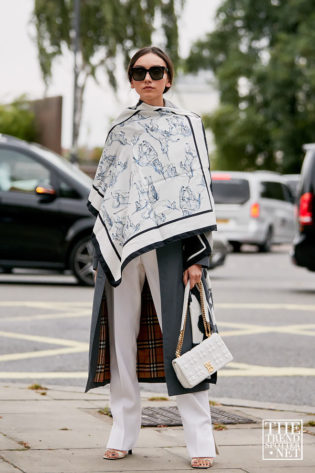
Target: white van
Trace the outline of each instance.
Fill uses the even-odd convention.
[[[271,250],[271,244],[289,243],[293,241],[295,231],[294,198],[283,177],[279,174],[265,171],[247,172],[230,172],[212,171],[212,183],[217,219],[218,229],[223,231],[235,251],[240,251],[242,243],[253,244],[258,246],[259,251],[267,252]]]

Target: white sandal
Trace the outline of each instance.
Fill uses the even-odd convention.
[[[116,460],[124,458],[129,454],[129,455],[132,454],[132,450],[125,451],[114,449],[108,448],[110,449],[106,449],[103,458],[109,460]]]

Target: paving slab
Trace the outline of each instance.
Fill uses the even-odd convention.
[[[0,473],[19,473],[22,471],[13,466],[8,463],[0,458]]]
[[[69,409],[69,401],[60,400],[62,401],[50,400],[50,402],[43,401],[40,397],[40,399],[28,400],[19,400],[14,402],[6,400],[1,400],[0,405],[0,415],[4,416],[7,414],[19,414],[24,412],[31,413],[36,413],[40,415],[44,415],[45,413],[58,412],[58,411],[62,412]],[[79,400],[71,400],[71,409],[84,409],[88,407],[89,403],[85,401]],[[95,407],[92,404],[91,407]]]
[[[5,387],[0,385],[0,431],[8,436],[0,436],[0,473],[91,473],[118,472],[157,473],[163,471],[182,472],[191,471],[182,427],[145,427],[141,429],[139,438],[133,455],[117,462],[102,460],[106,442],[113,421],[110,417],[99,414],[98,410],[109,405],[108,389],[85,393],[80,392],[81,388],[61,387],[52,388],[49,384],[46,396],[41,396],[38,392],[29,390],[26,385]],[[306,473],[315,472],[315,435],[312,435],[313,427],[307,429],[311,432],[303,435],[304,461],[282,461],[262,460],[262,448],[261,444],[262,430],[261,419],[292,419],[315,420],[311,414],[315,409],[282,409],[276,410],[262,404],[246,406],[244,400],[242,406],[222,405],[226,411],[258,420],[257,424],[228,424],[226,430],[214,430],[215,439],[220,452],[211,471],[235,473],[286,473]],[[142,406],[176,406],[175,398],[170,398],[166,401],[149,401],[149,397],[159,397],[156,393],[141,392]],[[26,450],[17,442],[26,442],[31,448]]]
[[[7,436],[0,433],[0,451],[6,450],[10,450],[23,449],[23,446],[20,444],[15,440]]]
[[[141,450],[135,449],[134,454],[120,461],[107,461],[102,458],[103,450],[97,449],[58,450],[58,454],[54,451],[47,450],[44,455],[40,450],[30,450],[22,452],[6,452],[5,458],[21,469],[24,473],[78,473],[119,472],[162,471],[190,470],[188,458],[183,460],[161,448],[146,449],[145,453]]]
[[[287,471],[290,473],[314,473],[315,469],[314,470],[314,466],[312,467],[300,465],[296,465],[297,462],[292,461],[292,465],[281,466],[281,465],[276,466],[272,466],[268,469],[268,473],[284,473]],[[248,473],[266,473],[266,469],[251,467],[248,471]]]
[[[242,424],[235,426],[227,426],[227,430],[214,430],[214,434],[218,445],[262,445],[262,429],[261,425],[255,428],[248,428]],[[303,438],[303,445],[309,445],[314,447],[314,473],[315,473],[315,436],[304,433]]]
[[[42,402],[44,400],[45,396],[40,396],[37,391],[25,388],[23,389],[19,388],[15,389],[13,388],[0,385],[0,400],[1,402],[5,400],[13,402],[13,401],[26,400],[38,400],[40,397]]]
[[[262,460],[262,447],[254,445],[219,445],[220,454],[216,458],[216,463],[220,466],[227,468],[229,467],[234,468],[243,468],[251,472],[251,469],[255,468],[259,468],[269,473],[271,468],[293,467],[298,468],[301,464],[305,467],[313,467],[315,472],[314,446],[304,446],[304,456],[303,460]]]
[[[270,402],[264,402],[244,399],[224,398],[225,397],[219,398],[213,397],[210,395],[211,400],[218,403],[223,405],[227,405],[237,407],[253,408],[262,409],[267,409],[271,411],[277,410],[284,411],[291,411],[298,412],[313,413],[315,416],[315,406],[299,405],[286,404]]]
[[[247,429],[245,428],[239,429],[235,426],[232,430],[228,425],[227,429],[221,430],[214,430],[214,434],[216,442],[219,447],[225,445],[248,445],[246,446],[259,445],[261,448],[262,442],[262,434],[261,429]]]
[[[141,429],[137,443],[137,448],[152,448],[157,447],[157,448],[179,446],[185,447],[185,443],[183,429],[179,428],[171,427],[158,429],[145,427]]]
[[[109,390],[105,389],[99,388],[99,392],[92,390],[85,394],[84,390],[69,387],[57,386],[55,388],[49,385],[43,383],[41,386],[46,389],[46,398],[61,399],[69,400],[73,399],[92,400],[97,400],[101,398],[109,399]],[[18,384],[14,385],[6,385],[0,383],[0,400],[7,400],[12,401],[22,399],[37,399],[40,397],[45,398],[39,395],[42,389],[29,389],[29,385],[22,385]]]
[[[63,416],[61,412],[54,417],[47,417],[35,416],[32,414],[9,415],[1,420],[1,431],[6,433],[12,438],[18,441],[27,442],[32,448],[37,449],[82,448],[92,448],[104,446],[111,427],[111,423],[101,422],[97,422],[91,417],[87,415],[84,419],[80,416],[75,417]]]
[[[68,391],[53,391],[49,389],[46,394],[52,399],[59,400],[81,400],[85,402],[88,401],[95,400],[97,401],[103,398],[104,399],[108,400],[109,399],[109,395],[108,393],[104,393],[101,395],[92,394],[84,393],[85,392],[80,393]]]
[[[244,415],[245,412],[249,414],[257,419],[264,419],[268,418],[277,419],[282,419],[286,418],[291,419],[305,419],[309,420],[314,419],[315,415],[310,414],[310,413],[295,411],[294,410],[288,411],[271,410],[264,408],[250,408],[252,407],[244,408],[235,408],[231,407],[232,410],[236,409]]]

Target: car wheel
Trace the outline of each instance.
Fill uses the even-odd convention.
[[[271,227],[269,227],[264,241],[262,244],[258,245],[258,248],[259,252],[265,252],[263,253],[270,252],[272,248],[272,240],[273,232]]]
[[[76,243],[71,252],[70,261],[70,268],[80,284],[90,286],[94,286],[93,256],[93,248],[91,240],[89,237],[84,237]]]
[[[231,241],[233,242],[229,242],[233,249],[233,252],[237,253],[241,252],[241,248],[242,244],[241,243],[236,241]]]

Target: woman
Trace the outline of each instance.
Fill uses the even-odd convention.
[[[160,48],[148,47],[140,50],[132,57],[128,69],[128,75],[131,86],[138,94],[140,99],[137,105],[124,111],[114,123],[108,135],[91,191],[88,205],[92,213],[97,217],[92,238],[95,250],[95,267],[97,271],[91,330],[89,375],[86,390],[109,383],[113,425],[104,458],[111,460],[124,458],[135,445],[141,426],[141,413],[139,381],[152,382],[166,381],[169,395],[176,395],[178,407],[182,418],[187,447],[193,468],[210,468],[216,455],[208,399],[208,382],[216,383],[216,374],[192,389],[184,389],[177,379],[171,364],[175,354],[181,319],[184,287],[189,281],[191,289],[203,276],[202,267],[207,267],[211,248],[211,231],[217,229],[210,186],[209,162],[203,127],[200,118],[195,114],[178,109],[171,102],[164,100],[163,95],[170,89],[173,79],[173,66],[169,57]],[[182,353],[192,348],[192,333],[187,327]]]

